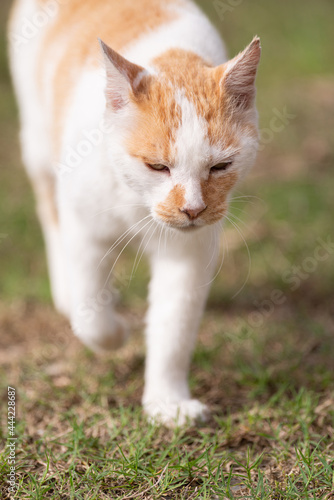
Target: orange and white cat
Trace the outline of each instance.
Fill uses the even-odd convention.
[[[69,317],[74,331],[85,344],[96,350],[119,347],[127,337],[127,329],[110,300],[93,310],[91,306],[108,288],[108,277],[124,244],[137,242],[150,260],[152,276],[150,283],[146,333],[147,351],[143,405],[147,415],[166,424],[182,424],[188,419],[205,419],[207,407],[191,397],[188,385],[189,366],[198,328],[217,261],[219,234],[231,191],[254,163],[258,144],[257,117],[255,106],[255,79],[260,56],[260,43],[258,38],[232,60],[227,61],[223,44],[214,27],[192,1],[185,0],[16,0],[9,29],[11,67],[20,111],[23,159],[36,194],[38,213],[45,237],[53,297],[57,309]]]

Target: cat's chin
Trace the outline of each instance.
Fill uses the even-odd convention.
[[[174,229],[175,231],[186,232],[184,233],[192,232],[201,228],[205,227],[205,224],[198,224],[192,223],[185,225],[182,226],[170,224],[160,220],[158,220],[159,224],[163,225],[165,228]]]
[[[172,229],[179,233],[189,234],[194,232],[204,227],[203,225],[194,225],[182,226],[178,226],[168,225],[168,228]]]
[[[190,225],[181,227],[177,227],[175,228],[183,232],[192,232],[201,228],[205,226],[201,225],[196,225],[192,224]]]

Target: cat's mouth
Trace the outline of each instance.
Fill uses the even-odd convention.
[[[158,223],[158,224],[168,228],[183,232],[192,232],[194,231],[215,223],[223,217],[223,213],[219,213],[219,218],[216,213],[209,217],[197,217],[189,220],[189,217],[173,217],[168,214],[164,213],[153,213],[153,217]]]
[[[185,232],[192,232],[199,229],[209,225],[212,225],[223,219],[225,216],[226,210],[226,206],[222,207],[218,207],[221,209],[215,211],[211,210],[205,211],[203,218],[202,216],[190,218],[191,217],[186,217],[182,214],[178,213],[177,216],[159,211],[154,212],[153,215],[154,219],[160,224],[164,226],[178,231]]]
[[[206,226],[215,224],[216,223],[224,218],[224,214],[220,214],[220,216],[213,217],[209,220],[205,220],[200,218],[193,221],[185,222],[183,223],[179,221],[164,220],[160,217],[156,218],[157,222],[162,225],[171,229],[182,232],[186,233],[190,233],[194,231],[198,230]]]

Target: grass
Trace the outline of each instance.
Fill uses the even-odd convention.
[[[120,279],[121,309],[133,328],[133,338],[121,352],[98,359],[74,338],[67,323],[55,313],[51,305],[42,238],[35,215],[31,191],[21,166],[17,137],[17,114],[6,62],[4,26],[10,1],[1,2],[0,73],[0,253],[1,269],[0,292],[0,394],[2,410],[0,414],[0,497],[9,499],[6,478],[8,472],[7,385],[17,388],[17,499],[193,499],[334,499],[334,430],[333,253],[330,248],[317,252],[319,240],[334,241],[333,224],[334,103],[332,1],[279,3],[271,1],[242,2],[219,19],[214,2],[201,2],[226,39],[231,55],[245,46],[256,32],[262,37],[263,55],[258,81],[258,103],[263,136],[271,132],[270,141],[261,149],[256,166],[232,204],[230,213],[249,246],[250,260],[241,235],[232,224],[226,224],[224,245],[229,249],[222,268],[213,285],[194,356],[190,380],[194,395],[209,405],[213,416],[204,426],[170,430],[150,425],[143,416],[140,408],[145,352],[142,337],[148,270],[143,262],[130,285]],[[286,108],[292,117],[280,132],[272,133],[269,126],[274,115]],[[135,254],[130,250],[119,260],[119,276],[130,276]]]
[[[191,383],[197,396],[205,400],[214,411],[211,420],[202,427],[171,430],[153,426],[146,422],[139,406],[142,384],[144,353],[138,328],[132,342],[122,352],[98,361],[71,336],[68,325],[51,310],[36,304],[22,307],[21,311],[2,311],[1,325],[11,323],[16,351],[4,364],[1,374],[5,393],[5,372],[10,373],[10,383],[18,388],[17,462],[19,466],[20,492],[17,498],[97,498],[241,498],[264,499],[325,498],[334,488],[333,434],[334,430],[332,358],[334,349],[331,337],[327,331],[306,326],[307,318],[302,316],[287,320],[279,328],[270,320],[261,335],[233,326],[234,317],[225,313],[225,335],[220,325],[221,314],[209,312],[201,333],[201,341],[195,353]],[[2,473],[6,472],[4,451]],[[22,336],[22,321],[26,329]],[[305,330],[297,332],[304,323]],[[2,439],[6,438],[5,424]]]

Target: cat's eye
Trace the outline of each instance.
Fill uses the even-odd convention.
[[[211,172],[222,171],[223,171],[227,170],[232,163],[232,161],[226,161],[228,162],[223,162],[218,164],[214,166],[210,169]]]
[[[166,172],[170,172],[169,168],[166,166],[162,164],[152,164],[146,163],[147,166],[152,169],[157,171]]]

